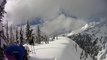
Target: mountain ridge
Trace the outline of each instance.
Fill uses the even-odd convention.
[[[68,37],[75,41],[84,51],[85,49],[85,52],[89,54],[94,60],[97,60],[97,57],[96,57],[101,50],[106,48],[107,40],[107,25],[106,21],[105,21],[101,22],[101,23],[94,26],[95,27],[90,27],[81,32],[80,32],[76,34],[70,35],[72,36],[69,35]]]

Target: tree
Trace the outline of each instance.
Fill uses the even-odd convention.
[[[16,43],[18,40],[18,27],[16,27]]]
[[[3,0],[0,6],[0,19],[1,21],[3,16],[4,18],[3,14],[6,13],[4,10],[5,5],[7,1],[5,0]]]
[[[32,38],[32,33],[33,29],[30,29],[30,25],[28,20],[27,22],[26,29],[26,40],[28,44],[31,40]]]
[[[40,28],[41,27],[37,26],[36,38],[36,43],[41,44],[41,40],[42,42],[41,37],[41,33]]]
[[[48,39],[47,35],[44,35],[44,40],[47,45],[49,42],[49,37]]]
[[[29,21],[27,21],[26,30],[26,41],[29,42],[30,38],[30,28]]]
[[[4,0],[1,2],[0,9],[0,25],[2,21],[3,14],[5,13],[4,9],[6,2],[6,0]],[[2,33],[3,33],[1,29],[2,29],[2,25],[1,25],[0,26],[0,60],[4,60],[3,48],[1,46],[1,37]]]
[[[20,34],[20,44],[23,44],[23,32],[22,27],[21,25]]]
[[[30,39],[29,44],[34,46],[34,37],[32,33],[31,41]]]
[[[8,27],[8,22],[7,20],[6,29],[6,38],[7,42],[9,42],[9,38]],[[9,43],[8,44],[9,46]]]
[[[10,31],[10,43],[9,41],[10,45],[13,44],[14,44],[14,37],[13,30],[13,26],[11,24]]]

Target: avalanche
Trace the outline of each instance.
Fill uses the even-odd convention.
[[[80,57],[82,50],[83,49],[79,48],[79,46],[72,40],[66,37],[57,37],[56,39],[48,44],[44,44],[35,46],[27,45],[30,49],[31,53],[30,51],[30,56],[29,60],[81,60]],[[91,60],[93,59],[88,56],[89,57],[85,60]]]

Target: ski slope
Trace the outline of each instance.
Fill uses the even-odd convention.
[[[31,50],[30,55],[30,56],[29,60],[80,60],[80,56],[82,49],[80,48],[79,47],[75,42],[68,38],[64,37],[59,37],[54,40],[56,41],[51,42],[48,44],[44,44],[36,46],[27,45],[30,49]],[[89,56],[87,59],[88,60],[92,60]]]

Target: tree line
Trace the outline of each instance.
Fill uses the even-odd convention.
[[[5,25],[7,25],[5,30],[7,31],[5,33],[6,37],[5,35],[8,45],[17,44],[22,44],[22,45],[27,43],[28,44],[32,45],[37,44],[41,44],[42,42],[48,44],[49,43],[49,39],[47,35],[45,34],[43,34],[43,33],[40,29],[39,25],[37,26],[35,30],[37,31],[34,33],[33,34],[34,29],[31,29],[31,27],[29,21],[27,21],[25,30],[23,27],[24,26],[17,27],[19,26],[15,27],[14,31],[13,28],[12,24],[9,29],[8,25],[8,21],[7,24]]]

